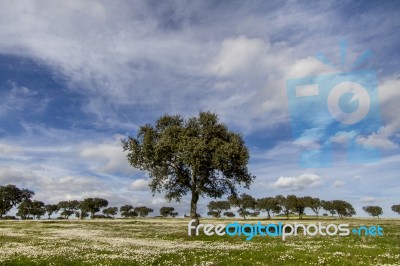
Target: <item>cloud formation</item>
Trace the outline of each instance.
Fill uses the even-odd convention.
[[[282,176],[278,178],[275,182],[271,184],[271,188],[280,189],[285,189],[293,191],[299,191],[320,186],[322,183],[322,177],[319,176],[314,174],[302,174],[302,175],[294,177],[288,177]]]

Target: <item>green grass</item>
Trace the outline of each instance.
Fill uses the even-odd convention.
[[[187,224],[190,219],[168,219],[156,218],[125,220],[119,219],[113,220],[75,221],[0,221],[0,265],[7,265],[400,265],[400,220],[388,219],[349,219],[341,220],[324,217],[319,220],[325,224],[332,223],[350,223],[350,228],[362,225],[379,225],[384,228],[384,236],[360,236],[352,234],[348,236],[289,236],[285,242],[280,237],[256,236],[250,241],[246,241],[244,236],[206,236],[202,234],[196,237],[187,237]],[[200,223],[225,224],[236,220],[230,219],[202,219]],[[317,223],[313,217],[306,217],[301,223]],[[248,222],[253,223],[259,220],[265,224],[269,222],[260,218],[254,218]],[[282,223],[292,223],[300,221],[292,219]],[[280,220],[272,220],[276,223]]]

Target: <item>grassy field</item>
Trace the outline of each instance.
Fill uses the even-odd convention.
[[[324,223],[348,223],[352,226],[367,225],[379,225],[384,228],[384,236],[360,236],[352,234],[348,236],[313,236],[293,236],[284,241],[279,237],[255,237],[250,241],[246,241],[244,236],[209,236],[187,237],[187,219],[178,218],[172,219],[150,218],[129,220],[117,219],[113,220],[75,221],[0,221],[0,265],[7,265],[400,265],[400,220],[370,219],[320,220]],[[200,223],[228,223],[235,220],[221,219],[202,219]],[[314,220],[304,220],[303,223],[317,222]],[[267,225],[268,221],[260,220]],[[289,222],[282,219],[283,224]],[[254,223],[258,220],[250,220]]]

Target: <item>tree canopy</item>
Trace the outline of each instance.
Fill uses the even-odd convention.
[[[214,198],[219,198],[226,194],[235,194],[237,190],[236,185],[242,185],[248,189],[254,178],[248,171],[247,164],[250,157],[241,135],[228,130],[227,126],[219,122],[217,115],[210,112],[200,112],[198,116],[192,117],[185,120],[181,115],[165,115],[159,118],[154,125],[147,124],[139,128],[136,138],[130,136],[122,142],[124,151],[128,151],[127,159],[133,167],[146,171],[151,179],[150,187],[153,192],[165,192],[165,197],[169,200],[173,199],[178,201],[190,192],[191,196],[190,214],[192,218],[198,219],[197,204],[200,196],[208,196]]]
[[[138,214],[135,210],[134,212],[134,207],[131,205],[124,205],[120,207],[121,216],[127,218],[132,218],[138,216]]]
[[[382,208],[379,206],[364,206],[362,209],[366,212],[373,217],[377,216],[379,219],[379,216],[383,214]]]
[[[213,216],[217,218],[221,217],[221,212],[224,210],[228,210],[230,209],[230,205],[228,201],[211,201],[207,206],[209,210],[209,215]]]
[[[101,208],[106,207],[108,206],[108,202],[106,199],[98,198],[85,198],[80,204],[80,208],[83,212],[87,212],[91,214],[91,218],[93,219],[96,212],[99,212]]]
[[[246,219],[246,216],[252,214],[246,209],[253,209],[253,211],[256,207],[256,201],[251,195],[244,193],[240,195],[241,196],[232,195],[228,197],[228,200],[230,204],[231,205],[238,208],[238,211],[239,215]]]
[[[163,206],[165,207],[161,207],[159,213],[160,211],[160,215],[164,216],[162,217],[167,217],[169,216],[174,217],[178,215],[178,214],[179,213],[175,212],[175,208],[173,207],[167,207]]]
[[[400,214],[400,204],[396,205],[391,206],[392,211],[397,213]]]
[[[154,209],[149,208],[145,206],[142,206],[134,208],[134,210],[140,217],[144,217],[148,216],[149,213],[154,211],[152,210]]]
[[[278,208],[279,204],[278,200],[276,198],[272,197],[264,197],[266,198],[257,199],[257,209],[268,212],[267,213],[267,219],[271,219],[271,214],[270,216],[271,211],[275,210]]]
[[[34,192],[30,190],[26,189],[20,189],[14,185],[8,184],[10,185],[0,186],[0,218],[8,212],[14,207],[20,203],[29,199],[34,195]]]

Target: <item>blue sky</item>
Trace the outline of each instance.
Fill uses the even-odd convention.
[[[119,142],[122,137],[135,134],[139,125],[154,121],[164,113],[178,113],[188,117],[202,110],[215,111],[231,129],[243,133],[251,154],[250,171],[258,177],[249,192],[257,197],[293,194],[317,196],[327,200],[340,198],[351,202],[356,208],[358,215],[365,215],[360,207],[367,205],[384,206],[384,216],[394,216],[389,207],[398,203],[400,157],[399,153],[400,129],[399,107],[400,93],[399,51],[400,5],[395,1],[325,1],[304,3],[295,1],[115,1],[111,2],[95,1],[20,1],[0,4],[0,184],[11,183],[36,190],[36,198],[52,204],[65,199],[81,199],[91,196],[106,197],[112,205],[149,205],[156,209],[167,204],[161,194],[154,197],[147,187],[147,175],[129,166]],[[352,62],[368,49],[374,54],[361,65],[361,69],[374,69],[377,74],[381,124],[376,132],[356,132],[355,140],[379,149],[382,155],[379,161],[353,165],[346,161],[346,148],[342,136],[324,130],[324,122],[314,128],[334,137],[334,154],[332,166],[323,168],[302,168],[297,158],[305,145],[313,145],[292,138],[286,83],[288,79],[347,71]],[[347,40],[347,54],[345,66],[334,69],[317,60],[315,56],[319,51],[340,66],[340,40]],[[181,213],[188,213],[188,198],[180,204],[170,203]],[[208,199],[202,199],[199,206],[204,214]]]

